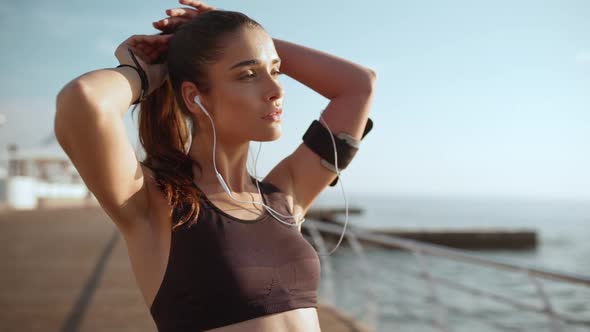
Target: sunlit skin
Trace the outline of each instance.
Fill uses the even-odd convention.
[[[250,142],[267,142],[279,139],[282,133],[282,122],[265,119],[265,115],[282,111],[284,92],[279,81],[279,70],[330,101],[322,110],[321,121],[334,134],[345,133],[360,141],[367,120],[373,95],[376,74],[371,69],[331,54],[272,37],[263,28],[246,26],[222,36],[220,41],[224,47],[216,62],[205,67],[210,90],[201,91],[190,81],[182,81],[178,91],[195,125],[189,155],[195,162],[191,179],[218,208],[236,218],[249,221],[260,217],[265,211],[258,203],[263,200],[249,174],[254,172],[248,163]],[[149,95],[164,83],[169,75],[167,65],[156,61],[168,47],[176,29],[213,8],[197,0],[177,0],[188,7],[165,10],[169,16],[151,24],[164,34],[150,35],[131,35],[115,49],[115,58],[125,66],[89,72],[74,80],[61,91],[57,98],[56,135],[91,190],[125,237],[131,264],[146,304],[150,309],[163,280],[172,250],[172,227],[174,211],[167,196],[162,191],[154,170],[140,163],[126,137],[121,120],[132,103],[142,95]],[[279,162],[266,174],[251,174],[280,190],[292,216],[303,216],[315,199],[336,177],[335,173],[321,164],[319,156],[301,141],[298,147]],[[318,315],[315,306],[297,308],[258,317],[212,330],[221,332],[254,331],[320,331]],[[144,68],[150,84],[148,91],[142,91],[142,81],[133,65]],[[219,171],[236,199],[255,203],[236,202],[227,195],[217,178]],[[214,125],[194,100],[198,95],[213,119]],[[88,131],[90,116],[98,123]]]
[[[236,192],[256,191],[251,182],[246,166],[250,141],[275,141],[282,135],[281,121],[276,122],[263,119],[264,115],[282,108],[284,92],[279,81],[280,60],[272,39],[262,28],[244,28],[228,37],[223,57],[217,62],[208,67],[211,89],[208,94],[202,94],[192,82],[183,82],[181,89],[186,104],[201,128],[196,134],[188,154],[203,167],[202,177],[195,175],[199,185],[205,187],[222,189],[216,177],[212,162],[213,144],[213,131],[211,121],[194,101],[195,96],[200,95],[201,101],[211,116],[216,129],[216,163],[217,169],[231,189]]]

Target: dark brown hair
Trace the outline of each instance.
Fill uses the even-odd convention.
[[[163,33],[174,33],[168,48],[155,63],[167,63],[169,78],[142,103],[139,115],[139,136],[140,142],[146,153],[146,157],[141,163],[153,171],[159,190],[164,194],[169,205],[172,209],[173,230],[190,221],[189,226],[195,223],[200,210],[200,194],[193,185],[193,163],[202,171],[201,166],[187,154],[193,136],[199,129],[198,123],[194,120],[184,102],[181,89],[182,82],[187,81],[193,82],[201,94],[208,94],[212,87],[208,77],[207,66],[219,60],[222,56],[228,37],[243,27],[262,28],[260,24],[242,13],[229,11],[215,10],[198,14],[190,21],[180,26],[174,31],[167,31]],[[189,130],[187,120],[191,125],[193,130]]]

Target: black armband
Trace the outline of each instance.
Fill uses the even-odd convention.
[[[328,169],[337,173],[334,160],[334,147],[330,133],[327,128],[322,125],[318,120],[314,120],[303,136],[303,142],[321,158],[321,164]],[[346,133],[340,133],[334,136],[337,152],[337,157],[338,171],[345,169],[353,159],[360,145],[360,140],[355,139],[350,135]],[[369,133],[373,126],[373,121],[368,118],[361,140]],[[335,186],[339,178],[336,178],[329,186]]]

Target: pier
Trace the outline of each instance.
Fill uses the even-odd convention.
[[[0,331],[58,331],[62,332],[109,331],[157,331],[156,327],[145,304],[132,272],[125,243],[118,230],[99,206],[92,205],[84,207],[59,207],[17,211],[5,207],[0,210],[0,259],[3,263],[0,275]],[[318,309],[320,325],[323,332],[370,332],[367,328],[336,308],[325,303],[320,298]]]
[[[468,229],[447,229],[443,228],[439,229],[405,229],[393,226],[386,228],[369,228],[373,233],[381,235],[391,235],[403,238],[408,239],[455,248],[474,250],[496,249],[525,250],[537,248],[538,240],[537,231],[530,229],[476,228]],[[343,226],[343,222],[345,210],[341,208],[317,208],[309,211],[305,218],[318,220]],[[396,249],[396,246],[389,246],[385,243],[366,240],[360,240],[363,245],[369,247],[380,247]],[[352,207],[349,210],[349,215],[358,215],[362,214],[362,208]],[[324,234],[327,240],[336,242],[340,235]],[[348,227],[352,227],[349,221]]]

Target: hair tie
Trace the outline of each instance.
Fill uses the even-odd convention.
[[[122,64],[116,67],[130,67],[136,70],[141,80],[141,92],[140,96],[136,101],[131,104],[135,105],[145,100],[147,96],[147,93],[149,89],[149,81],[147,76],[145,72],[137,60],[136,57],[130,48],[128,48],[128,52],[129,52],[133,61],[137,67],[125,64]]]

